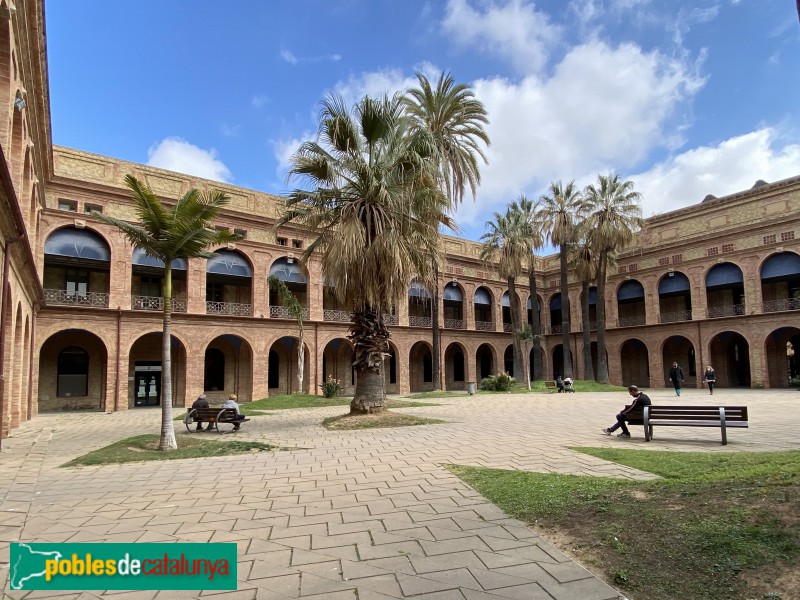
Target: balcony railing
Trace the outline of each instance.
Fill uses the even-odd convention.
[[[645,325],[646,321],[645,315],[634,315],[636,316],[618,318],[618,327],[625,327],[640,326]]]
[[[557,325],[552,325],[550,328],[550,333],[553,334],[561,334],[563,331],[563,325],[559,324]]]
[[[270,318],[275,318],[294,319],[295,317],[290,314],[288,307],[281,306],[277,305],[270,305]],[[308,309],[303,307],[302,316],[303,320],[308,319]],[[250,306],[248,305],[241,305],[244,306]]]
[[[796,310],[800,310],[800,298],[788,298],[788,299],[768,301],[762,302],[762,311],[765,313],[787,311]]]
[[[399,321],[398,322],[398,317],[397,315],[387,314],[383,314],[382,316],[382,320],[385,325],[397,325]]]
[[[347,322],[351,322],[351,313],[347,311],[328,309],[323,310],[323,317],[324,321]]]
[[[156,311],[163,311],[163,297],[138,296],[131,296],[133,310]],[[186,300],[182,298],[173,298],[171,300],[172,312],[183,313],[187,312],[187,307]]]
[[[726,317],[731,316],[740,316],[745,314],[745,304],[735,304],[733,305],[727,305],[707,308],[707,317],[710,318]]]
[[[463,319],[444,319],[444,327],[447,329],[465,329],[465,324]]]
[[[206,310],[207,314],[214,314],[238,316],[252,316],[252,304],[243,304],[223,302],[206,301]]]
[[[495,327],[493,322],[481,321],[475,321],[475,329],[479,331],[494,331]]]
[[[677,322],[688,321],[692,320],[692,311],[688,310],[689,311],[681,311],[666,313],[659,313],[659,323],[670,323]]]
[[[506,333],[511,333],[512,331],[512,325],[509,323],[503,323],[503,331]]]
[[[431,317],[427,316],[409,316],[409,325],[417,327],[430,327],[432,323]]]
[[[44,301],[46,305],[65,305],[80,306],[102,308],[107,308],[109,304],[109,293],[88,292],[81,294],[64,290],[50,289],[44,289]]]

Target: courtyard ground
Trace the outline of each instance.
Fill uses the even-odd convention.
[[[719,390],[711,397],[703,390],[684,390],[680,403],[747,404],[750,415],[750,430],[729,430],[729,446],[721,446],[718,429],[660,428],[653,442],[644,443],[641,427],[631,427],[634,437],[628,441],[599,434],[629,398],[626,393],[491,395],[437,400],[441,406],[402,409],[415,415],[446,420],[445,424],[357,431],[325,431],[321,419],[346,412],[345,407],[275,411],[248,422],[235,437],[283,446],[282,451],[252,455],[62,469],[60,465],[82,454],[131,435],[158,431],[159,410],[143,409],[114,413],[43,414],[14,431],[0,455],[0,583],[7,586],[9,542],[173,542],[237,542],[239,553],[239,589],[235,592],[62,592],[58,597],[135,599],[207,597],[251,599],[386,600],[408,597],[423,600],[486,600],[490,599],[607,600],[621,595],[515,519],[510,518],[442,467],[448,464],[639,479],[653,478],[650,474],[571,451],[568,445],[710,452],[765,451],[799,448],[796,409],[800,392],[793,390]],[[654,403],[677,403],[672,390],[648,391]],[[5,592],[10,598],[48,598],[55,593]],[[175,425],[180,439],[187,434],[181,422]]]

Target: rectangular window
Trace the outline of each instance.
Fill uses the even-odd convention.
[[[283,246],[287,246],[288,242],[287,238],[282,237],[278,237],[276,240],[277,244]]]
[[[769,235],[763,236],[763,244],[765,245],[773,243],[776,243],[776,234],[771,234],[773,235]]]
[[[663,257],[659,259],[659,266],[668,265],[670,261],[669,257]]]
[[[84,214],[90,215],[94,212],[102,213],[104,208],[100,205],[88,203],[84,203]]]
[[[72,212],[77,212],[77,202],[75,201],[63,199],[58,199],[58,210]]]
[[[682,254],[677,254],[672,256],[672,263],[674,264],[681,263],[682,261]]]
[[[159,277],[149,276],[142,276],[140,280],[140,295],[148,297],[161,297],[162,293],[161,288],[161,280]]]
[[[782,242],[792,240],[796,239],[795,238],[794,231],[790,231],[786,232],[783,232],[779,235],[781,235],[781,240]]]
[[[633,272],[638,271],[638,263],[630,263],[632,264],[628,265],[628,272]]]
[[[301,249],[303,246],[303,240],[293,239],[292,242],[292,247],[297,249]]]
[[[623,265],[624,266],[618,266],[617,271],[618,274],[623,274],[627,272],[627,267]]]
[[[719,247],[709,247],[711,248],[707,248],[707,256],[713,256],[717,255],[719,251]]]
[[[734,244],[730,243],[731,244],[723,244],[721,248],[723,253],[727,253],[735,251],[734,250]]]
[[[89,274],[87,270],[81,269],[68,268],[66,271],[65,291],[67,296],[73,296],[86,297],[88,290]]]
[[[242,229],[235,229],[232,231],[242,239],[246,239],[247,237],[247,231]]]

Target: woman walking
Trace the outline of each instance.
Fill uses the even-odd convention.
[[[706,369],[703,376],[703,382],[708,384],[709,392],[713,396],[713,390],[716,379],[715,378],[715,374],[713,368],[709,365]]]

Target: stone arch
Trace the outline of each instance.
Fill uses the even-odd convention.
[[[101,338],[92,332],[82,329],[64,329],[51,334],[42,344],[39,351],[38,394],[38,412],[81,410],[104,410],[105,405],[107,361],[108,359],[107,346]],[[80,360],[75,361],[71,366],[62,353],[71,348],[78,348],[87,354],[87,359],[85,379],[81,367]],[[62,358],[62,372],[59,372],[59,357]],[[74,352],[76,358],[81,354]]]
[[[744,276],[740,266],[732,262],[721,262],[712,266],[705,274],[705,285],[707,309],[707,318],[734,316],[740,316],[745,314]]]
[[[17,302],[13,330],[13,343],[12,347],[6,349],[12,353],[11,362],[12,367],[11,382],[11,408],[10,412],[11,420],[11,427],[16,428],[24,418],[22,417],[23,392],[25,377],[23,373],[24,361],[23,348],[23,319],[21,302]]]
[[[204,370],[203,391],[210,403],[223,402],[231,394],[236,394],[239,402],[252,402],[254,354],[251,344],[243,337],[232,334],[224,334],[215,337],[205,346],[204,357]]]
[[[555,292],[550,297],[548,301],[548,305],[550,317],[550,324],[549,322],[550,329],[549,333],[554,334],[561,334],[563,326],[562,319],[562,298],[560,292]]]
[[[616,297],[618,313],[618,326],[621,327],[646,325],[646,312],[645,293],[643,285],[637,279],[627,279],[618,286],[616,292]]]
[[[507,345],[504,350],[503,357],[503,371],[510,375],[512,377],[516,378],[520,375],[514,373],[514,349],[513,343]]]
[[[353,365],[354,353],[353,344],[348,339],[341,337],[330,340],[324,347],[322,358],[322,374],[321,381],[326,381],[331,378],[336,379],[340,383],[342,390],[342,394],[347,396],[354,395],[357,378]]]
[[[299,340],[296,336],[286,335],[276,340],[269,346],[268,355],[268,381],[269,395],[277,395],[297,393],[308,393],[311,385],[310,378],[311,367],[310,360],[310,352],[307,344],[303,343],[304,358],[303,389],[298,391],[297,372],[297,353],[299,349]]]
[[[386,393],[399,394],[400,387],[399,383],[400,379],[400,372],[401,366],[399,362],[400,355],[396,346],[392,341],[388,342],[389,347],[387,353],[388,355],[384,357],[383,368],[385,383],[384,382]]]
[[[564,376],[564,363],[563,344],[558,344],[551,350],[552,364],[552,379],[554,379],[558,376]],[[575,365],[575,359],[571,347],[569,351],[572,364]]]
[[[446,348],[444,354],[445,367],[444,371],[445,379],[445,390],[466,390],[467,368],[467,351],[464,345],[459,342],[451,342]]]
[[[677,362],[683,372],[685,380],[684,387],[688,388],[697,386],[698,367],[697,362],[696,350],[692,341],[684,336],[678,335],[674,335],[666,338],[662,343],[662,359],[664,387],[672,387],[669,377],[669,373],[672,366],[673,362]],[[699,373],[702,374],[702,367]]]
[[[433,390],[432,346],[427,341],[417,341],[411,348],[409,352],[409,377],[410,391],[413,393]]]
[[[774,330],[765,338],[765,354],[767,366],[767,378],[770,388],[786,388],[799,383],[800,351],[800,328],[793,326],[786,326]]]
[[[762,299],[762,312],[778,312],[800,309],[800,255],[790,251],[772,253],[766,257],[759,266],[759,275]]]
[[[214,251],[216,255],[206,261],[206,313],[238,316],[253,316],[253,263],[247,254],[237,249],[220,248]]]
[[[487,377],[497,374],[497,359],[495,347],[488,343],[483,343],[476,349],[476,377],[479,381]]]
[[[32,380],[33,374],[31,370],[32,365],[31,356],[32,349],[31,322],[30,316],[26,314],[25,318],[23,344],[23,376],[22,380],[24,383],[21,403],[22,411],[21,420],[29,420],[32,416],[33,411],[31,390],[32,388]]]
[[[163,382],[162,361],[162,343],[163,333],[158,329],[140,335],[130,343],[127,354],[128,360],[127,378],[128,408],[139,408],[160,406],[163,401],[161,391]],[[187,353],[186,346],[180,338],[171,334],[171,345],[172,407],[184,406],[187,395],[186,381]]]
[[[274,276],[281,280],[303,306],[307,308],[309,304],[309,296],[308,292],[310,277],[308,269],[306,265],[292,256],[283,255],[276,258],[269,266],[269,275]],[[289,316],[278,291],[268,286],[268,292],[271,317],[285,317]]]
[[[491,289],[487,286],[479,286],[473,295],[472,308],[474,312],[475,326],[476,330],[483,331],[490,331],[494,330],[494,295]]]
[[[710,361],[708,362],[715,370],[717,387],[750,387],[751,383],[750,360],[750,348],[748,340],[740,332],[728,330],[714,335],[709,344]]]
[[[415,279],[409,285],[407,299],[407,306],[409,318],[409,325],[413,327],[431,327],[432,311],[432,296],[427,286],[419,280]]]
[[[466,294],[463,288],[456,280],[446,283],[442,292],[443,316],[444,329],[465,329],[465,304]]]
[[[73,226],[53,228],[45,237],[43,271],[42,279],[45,292],[45,303],[50,304],[107,307],[109,299],[111,266],[113,258],[112,247],[105,236],[92,228],[77,228]]]
[[[689,279],[684,273],[677,271],[669,271],[661,277],[658,284],[659,302],[659,323],[665,323],[678,322],[692,320],[691,284]]]
[[[620,359],[622,378],[622,383],[624,386],[635,385],[642,387],[650,387],[649,351],[646,344],[640,340],[635,338],[631,338],[624,341],[620,348]]]

